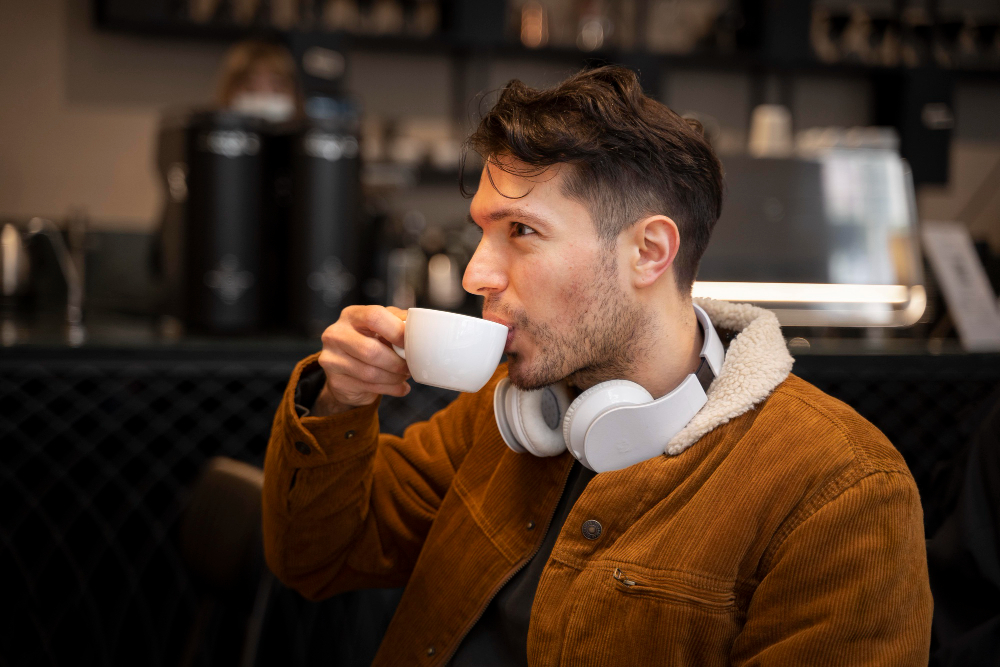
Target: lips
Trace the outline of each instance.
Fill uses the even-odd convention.
[[[508,328],[508,331],[504,351],[507,354],[510,350],[514,336],[515,330],[513,324],[499,317],[489,314],[483,314],[483,319],[500,324]]]
[[[501,318],[491,314],[485,314],[484,312],[483,319],[485,320],[497,323],[503,325],[509,329],[513,328],[512,324],[505,320]]]

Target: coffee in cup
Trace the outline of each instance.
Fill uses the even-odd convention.
[[[486,320],[445,311],[420,308],[409,308],[405,323],[404,348],[393,345],[394,350],[404,359],[414,380],[422,384],[458,391],[474,393],[480,390],[491,378],[502,356],[508,333],[507,326]]]

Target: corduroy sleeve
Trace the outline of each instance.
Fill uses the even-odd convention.
[[[472,439],[477,418],[483,413],[483,401],[490,401],[495,380],[477,394],[464,394],[429,420],[409,427],[402,438],[379,433],[377,413],[378,402],[337,415],[325,417],[298,417],[294,403],[295,389],[303,370],[315,363],[318,354],[301,361],[294,371],[274,420],[265,461],[263,505],[264,548],[268,565],[280,580],[310,599],[321,599],[345,590],[369,587],[396,587],[404,585],[415,563],[428,530]]]
[[[874,472],[848,486],[794,526],[764,565],[764,572],[747,611],[746,622],[733,647],[731,664],[743,666],[797,665],[833,665],[926,666],[929,654],[932,601],[928,578],[920,502],[912,477],[904,472]]]

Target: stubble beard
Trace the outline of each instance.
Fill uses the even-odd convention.
[[[599,268],[571,326],[558,330],[548,323],[530,320],[523,311],[514,311],[487,296],[483,311],[502,314],[514,324],[515,329],[534,342],[536,351],[534,363],[530,366],[518,352],[508,352],[508,376],[514,386],[522,390],[533,390],[567,379],[578,388],[585,389],[604,381],[627,377],[634,366],[641,361],[647,345],[643,340],[652,318],[621,289],[616,279],[614,260],[610,257]]]

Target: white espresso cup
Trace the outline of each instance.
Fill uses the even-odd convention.
[[[410,307],[405,321],[404,350],[393,344],[394,350],[404,359],[414,380],[420,383],[452,390],[473,393],[479,391],[491,378],[502,356],[508,332],[507,326],[486,320],[444,311]]]

